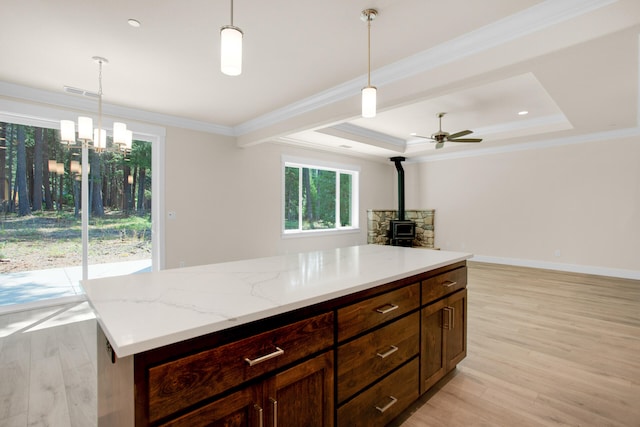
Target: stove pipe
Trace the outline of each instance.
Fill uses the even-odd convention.
[[[405,221],[405,203],[404,180],[404,170],[401,164],[402,161],[406,160],[406,157],[391,157],[389,160],[394,162],[398,173],[398,220]]]

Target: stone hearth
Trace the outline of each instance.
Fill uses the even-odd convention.
[[[367,243],[372,244],[380,244],[385,245],[389,244],[389,239],[387,234],[389,227],[389,221],[397,218],[398,210],[367,210]],[[416,224],[416,236],[413,245],[417,247],[434,248],[434,219],[435,209],[428,209],[426,210],[405,210],[405,219],[414,221]]]

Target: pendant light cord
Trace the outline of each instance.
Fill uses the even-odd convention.
[[[230,24],[233,28],[233,14],[234,16],[233,9],[233,0],[230,1],[231,5],[230,9],[231,13],[231,17],[230,21],[232,22]]]
[[[368,87],[372,86],[371,85],[371,32],[371,16],[369,15],[367,16],[368,34]]]
[[[94,144],[97,148],[101,149],[104,141],[101,141],[102,135],[102,96],[103,92],[102,85],[102,69],[103,61],[99,60],[99,83],[98,102],[99,100],[98,107],[98,111],[99,115],[98,120],[97,145],[95,141]],[[106,148],[106,140],[104,144]]]

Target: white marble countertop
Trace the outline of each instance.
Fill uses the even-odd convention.
[[[468,259],[473,255],[465,253],[376,245],[364,245],[337,249],[239,261],[84,281],[82,285],[100,324],[118,357],[124,357],[224,329],[329,300]]]

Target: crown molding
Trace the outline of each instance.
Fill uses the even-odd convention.
[[[232,127],[219,125],[175,116],[136,109],[103,102],[103,114],[118,117],[166,126],[170,126],[229,136],[236,136]],[[53,106],[87,112],[95,114],[97,100],[84,98],[79,96],[43,90],[0,81],[0,96],[38,103],[48,104]]]
[[[372,71],[371,78],[378,88],[405,78],[431,70],[446,64],[509,42],[614,3],[619,0],[547,0],[534,6],[429,49]],[[235,136],[244,135],[259,130],[288,119],[354,96],[359,93],[367,77],[363,75],[324,91],[245,122],[234,127]]]

